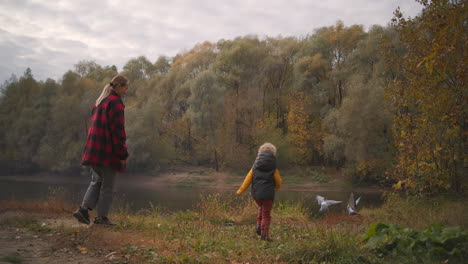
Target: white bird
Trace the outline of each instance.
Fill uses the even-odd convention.
[[[348,209],[348,214],[351,215],[357,214],[357,209],[356,209],[361,197],[360,197],[356,200],[354,200],[354,194],[352,191],[348,200],[347,211]]]
[[[319,212],[323,212],[327,210],[330,205],[341,203],[343,201],[328,200],[325,198],[319,195],[316,196],[317,201],[320,206]]]

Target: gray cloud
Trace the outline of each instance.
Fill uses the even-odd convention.
[[[368,0],[331,0],[327,1],[311,0],[240,0],[226,1],[204,0],[193,1],[185,0],[135,0],[131,1],[109,0],[105,1],[87,0],[72,1],[28,0],[3,0],[0,5],[0,83],[9,78],[12,73],[21,76],[27,66],[31,68],[35,77],[42,80],[46,78],[60,79],[62,75],[80,60],[93,60],[102,65],[116,65],[120,70],[129,59],[142,55],[153,61],[160,55],[173,56],[204,41],[216,42],[221,39],[230,39],[250,34],[261,36],[304,36],[319,27],[333,25],[338,20],[342,20],[346,25],[361,24],[367,28],[375,24],[385,25],[389,22],[396,7],[400,6],[407,16],[415,16],[422,8],[412,0],[384,0],[380,1]]]

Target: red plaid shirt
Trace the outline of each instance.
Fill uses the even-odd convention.
[[[81,164],[87,166],[110,166],[115,171],[123,172],[127,169],[122,165],[121,160],[126,160],[129,155],[126,146],[126,137],[124,115],[124,111],[125,107],[120,97],[112,90],[111,94],[102,101],[99,106],[94,106],[92,110],[92,114],[90,127],[88,131],[88,136]]]

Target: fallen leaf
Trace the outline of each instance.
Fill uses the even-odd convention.
[[[83,247],[79,247],[79,249],[80,253],[85,254],[87,254],[88,251],[87,248]]]

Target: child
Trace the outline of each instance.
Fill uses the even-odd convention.
[[[252,196],[259,207],[256,224],[256,231],[258,235],[261,235],[261,240],[263,240],[271,242],[272,240],[269,236],[269,228],[271,220],[271,211],[273,204],[275,193],[281,186],[282,182],[279,172],[276,167],[276,147],[270,143],[264,143],[259,149],[256,159],[252,168],[247,175],[237,193],[237,195],[241,195],[248,187],[252,182]]]

